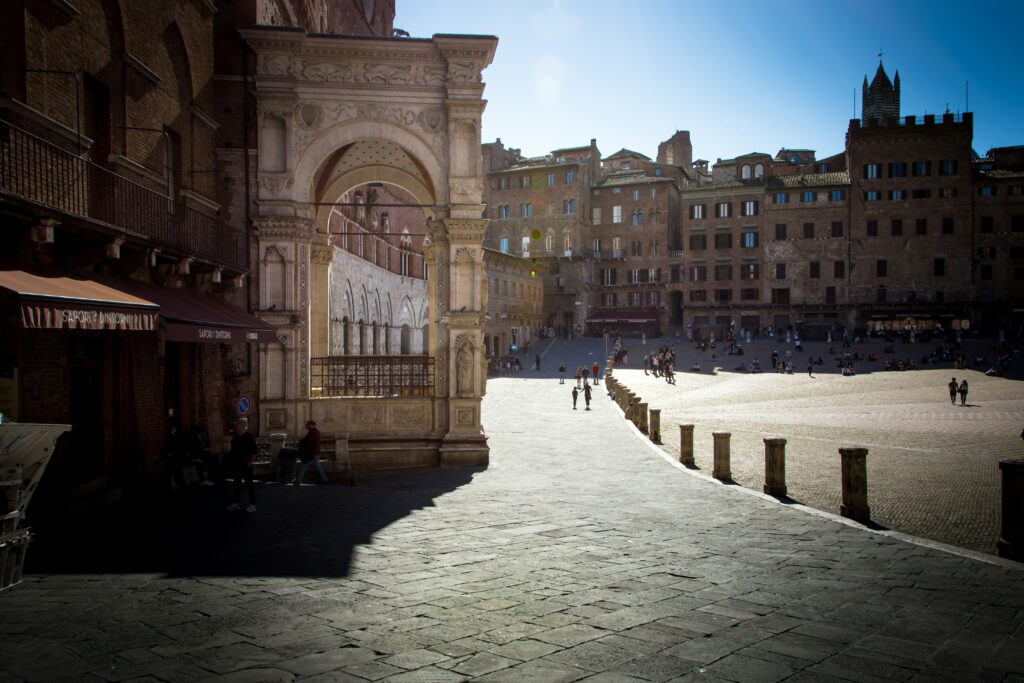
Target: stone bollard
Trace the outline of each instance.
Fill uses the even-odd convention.
[[[780,438],[765,438],[764,442],[765,448],[765,483],[763,489],[766,494],[778,497],[784,497],[788,494],[785,479],[785,453],[786,439]]]
[[[690,424],[679,424],[680,434],[680,451],[679,462],[685,466],[690,467],[695,467],[693,447],[693,441],[694,425]]]
[[[640,402],[638,406],[637,419],[638,422],[637,427],[642,433],[647,434],[649,430],[648,425],[648,403],[644,402]]]
[[[713,467],[712,476],[717,479],[724,481],[731,480],[730,445],[731,433],[713,432]]]
[[[861,448],[840,448],[839,452],[841,457],[841,478],[842,500],[840,511],[842,516],[864,523],[870,520],[870,511],[867,501],[867,488],[866,459],[869,449]]]
[[[655,443],[661,443],[660,432],[660,417],[661,409],[650,409],[649,414],[650,420],[649,433],[651,441]]]
[[[998,543],[998,556],[1014,560],[1024,563],[1024,459],[1007,459],[1000,461],[999,466],[1001,473],[1001,501],[1002,519],[1000,537]]]
[[[635,405],[632,399],[627,396],[627,402],[623,410],[624,414],[624,418],[628,421],[633,421],[633,414],[635,409]]]

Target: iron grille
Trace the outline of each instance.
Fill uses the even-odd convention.
[[[429,356],[329,356],[311,358],[311,385],[313,394],[322,397],[434,397],[434,358]]]

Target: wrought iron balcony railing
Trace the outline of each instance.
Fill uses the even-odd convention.
[[[126,237],[135,237],[167,252],[185,257],[194,257],[238,271],[249,271],[247,234],[200,212],[65,150],[6,121],[0,119],[0,192],[62,212],[101,223]]]
[[[429,356],[333,356],[312,358],[310,367],[312,393],[313,397],[423,397],[430,398],[434,396],[434,358]]]

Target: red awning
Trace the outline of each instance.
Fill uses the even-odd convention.
[[[22,327],[32,329],[64,329],[97,330],[150,331],[156,330],[157,305],[143,298],[112,288],[94,280],[69,276],[59,272],[33,268],[29,270],[16,266],[0,266],[0,288],[9,297],[16,300],[19,308]]]
[[[233,343],[258,342],[270,343],[277,341],[276,329],[272,325],[213,295],[186,289],[175,289],[138,281],[110,279],[103,282],[114,288],[158,304],[160,317],[163,324],[167,341],[186,342]]]

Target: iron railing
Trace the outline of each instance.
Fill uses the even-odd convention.
[[[435,358],[428,356],[374,356],[333,356],[312,358],[310,367],[312,395],[322,397],[434,397]]]
[[[164,250],[186,256],[193,256],[236,270],[247,271],[249,267],[247,234],[93,163],[0,119],[0,191],[70,214],[97,221],[122,233],[143,239]]]

